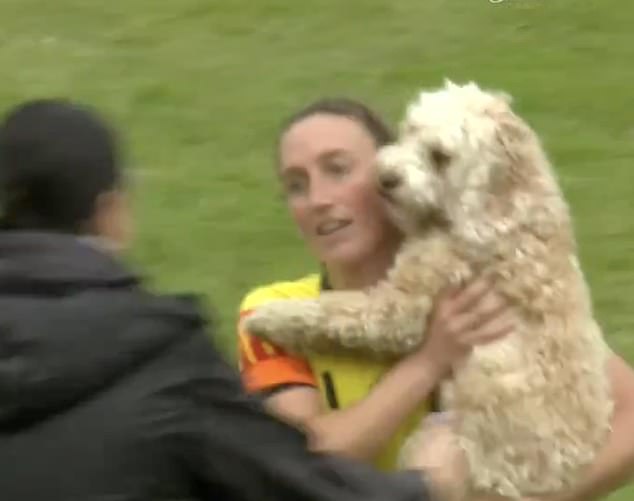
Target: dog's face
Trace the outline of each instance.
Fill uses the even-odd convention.
[[[523,139],[513,135],[524,130],[517,118],[517,123],[508,122],[515,117],[510,110],[510,98],[504,95],[484,92],[474,84],[458,86],[448,82],[443,89],[431,92],[422,92],[416,101],[410,105],[401,126],[398,142],[383,148],[379,151],[377,165],[379,189],[388,201],[388,205],[396,220],[408,232],[433,218],[440,219],[450,223],[458,208],[476,207],[486,203],[491,194],[505,185],[502,181],[510,179],[508,170],[512,169],[514,144]]]

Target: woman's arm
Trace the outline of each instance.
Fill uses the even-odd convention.
[[[455,466],[449,476],[436,471],[432,465],[424,472],[417,470],[387,474],[376,471],[368,465],[312,452],[308,449],[305,436],[298,430],[275,419],[263,409],[261,400],[245,393],[238,376],[213,347],[207,333],[196,332],[186,336],[165,355],[153,373],[160,374],[156,400],[159,404],[148,408],[148,426],[143,429],[160,445],[156,449],[166,453],[165,461],[191,482],[198,499],[239,499],[245,501],[261,501],[279,499],[301,501],[452,501],[455,488],[464,482],[463,461],[458,451],[449,450],[442,459]]]
[[[367,460],[373,458],[390,439],[404,421],[431,393],[452,366],[468,353],[473,345],[492,341],[511,331],[513,326],[513,318],[506,313],[506,303],[483,281],[476,281],[461,291],[448,293],[440,299],[431,317],[424,346],[394,366],[362,401],[345,409],[325,413],[320,404],[318,392],[314,388],[297,387],[269,397],[268,406],[273,413],[304,428],[311,438],[312,447],[318,450],[333,452],[350,457]]]
[[[422,355],[419,359],[411,358],[398,365],[384,377],[362,401],[345,409],[327,412],[321,404],[321,397],[316,389],[309,387],[298,387],[289,389],[269,397],[266,404],[273,414],[303,428],[309,437],[311,446],[314,450],[325,451],[357,459],[369,459],[375,456],[388,441],[402,423],[431,393],[440,380],[440,367],[432,360],[426,360]]]

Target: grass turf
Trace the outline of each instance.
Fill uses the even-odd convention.
[[[634,282],[633,194],[634,125],[632,121],[634,66],[633,3],[622,0],[451,0],[310,0],[302,3],[285,0],[210,0],[86,2],[82,0],[3,0],[0,6],[0,65],[3,69],[0,104],[4,108],[23,98],[57,95],[71,96],[100,106],[124,130],[134,167],[134,199],[139,221],[138,239],[130,259],[140,264],[156,286],[170,290],[193,290],[207,294],[219,318],[218,339],[229,357],[234,356],[233,327],[239,299],[251,286],[276,279],[296,277],[315,268],[289,221],[273,175],[273,148],[279,123],[286,114],[311,99],[328,94],[346,94],[369,101],[395,123],[405,103],[421,85],[438,85],[445,76],[460,81],[470,79],[509,91],[515,98],[517,108],[539,131],[556,166],[575,216],[583,263],[593,290],[597,313],[614,348],[634,363],[634,315],[630,312]],[[609,499],[624,501],[634,497],[634,488],[617,493]]]

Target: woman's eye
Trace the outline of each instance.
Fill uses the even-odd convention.
[[[286,184],[286,192],[290,195],[295,195],[303,193],[305,190],[305,183],[301,181],[291,181]]]
[[[285,193],[290,196],[294,196],[299,195],[305,192],[307,184],[307,180],[302,177],[296,176],[289,177],[284,180],[283,184],[283,188]]]
[[[349,164],[342,160],[335,160],[337,161],[332,161],[327,164],[327,171],[335,175],[341,175],[346,174],[349,170]]]

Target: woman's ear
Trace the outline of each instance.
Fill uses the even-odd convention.
[[[95,203],[95,209],[89,225],[89,232],[95,236],[103,239],[116,250],[122,250],[128,247],[132,239],[133,228],[131,211],[128,196],[125,192],[119,189],[113,189],[98,196]]]

